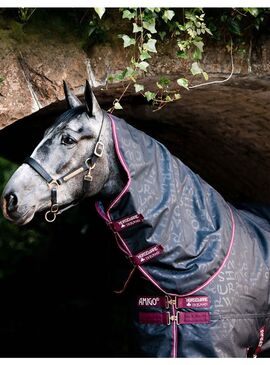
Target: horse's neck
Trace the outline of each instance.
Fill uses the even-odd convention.
[[[105,199],[111,200],[115,196],[119,194],[123,189],[125,184],[124,179],[122,175],[120,164],[115,151],[113,137],[112,132],[112,128],[110,119],[107,116],[104,122],[105,122],[104,135],[104,143],[106,146],[107,155],[109,167],[109,175],[107,180],[100,192],[100,195]]]

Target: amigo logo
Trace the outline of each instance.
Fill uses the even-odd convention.
[[[160,298],[158,297],[142,297],[138,298],[138,306],[160,306]]]

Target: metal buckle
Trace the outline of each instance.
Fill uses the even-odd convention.
[[[103,153],[104,148],[104,144],[100,141],[99,140],[95,146],[94,153],[97,157],[101,157]]]
[[[167,312],[168,316],[167,323],[167,325],[169,325],[173,322],[176,322],[177,325],[179,325],[179,311],[177,311],[175,315],[173,314],[172,316],[170,312]]]
[[[57,204],[53,204],[50,209],[51,212],[53,213],[57,213],[59,208],[58,204],[56,203]]]
[[[49,210],[49,212],[48,210],[45,214],[45,220],[50,223],[55,221],[56,217],[56,213],[53,212]]]
[[[59,183],[55,180],[50,181],[52,182],[47,183],[50,189],[52,189],[52,188],[54,185],[57,189],[59,187]]]
[[[171,297],[166,296],[166,309],[167,309],[171,306],[169,305],[174,306],[175,306],[176,309],[177,307],[177,297],[174,297],[174,299],[170,298]]]

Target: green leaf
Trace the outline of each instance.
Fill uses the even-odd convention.
[[[232,18],[228,23],[229,29],[231,32],[237,35],[241,35],[241,31],[240,24],[237,20]]]
[[[195,60],[201,60],[202,58],[202,53],[197,47],[193,53],[192,58]]]
[[[143,61],[152,57],[150,55],[147,51],[143,50],[140,55],[140,57],[139,57],[141,61]]]
[[[164,37],[166,36],[166,32],[164,31],[158,33],[162,41],[163,41]]]
[[[149,65],[150,64],[144,61],[141,62],[136,65],[142,70],[146,72],[147,70],[147,68]]]
[[[202,73],[204,77],[205,80],[207,81],[209,78],[207,73],[203,71]]]
[[[155,18],[152,18],[146,21],[143,21],[143,28],[144,28],[152,33],[152,34],[157,33],[157,32],[155,28]]]
[[[127,35],[122,35],[121,38],[123,39],[124,43],[124,48],[128,47],[132,45],[135,45],[135,39],[133,38],[131,38]]]
[[[136,12],[131,12],[128,10],[124,10],[123,13],[122,18],[124,19],[128,19],[130,20],[135,18],[136,14]]]
[[[101,7],[99,8],[94,8],[95,11],[98,15],[100,19],[101,19],[104,14],[106,10],[106,8]]]
[[[187,79],[183,78],[179,78],[178,80],[177,78],[177,84],[182,87],[188,90],[189,90],[188,84],[189,86],[189,81]]]
[[[148,40],[146,44],[145,42],[143,45],[143,48],[147,51],[155,53],[157,53],[156,46],[155,47],[156,41],[156,39],[152,39],[152,38]]]
[[[144,93],[145,98],[146,96],[147,101],[150,101],[155,99],[156,95],[155,93],[148,91]]]
[[[199,64],[197,63],[199,62],[194,62],[194,64],[193,62],[190,70],[192,74],[193,76],[194,74],[194,76],[202,73],[202,70]]]
[[[114,108],[118,110],[123,109],[123,108],[119,102],[118,101],[114,103]]]
[[[252,16],[257,17],[259,14],[259,9],[257,8],[243,8],[243,10],[251,14]]]
[[[159,84],[163,87],[169,86],[171,82],[170,79],[169,79],[165,77],[161,77],[159,80]]]
[[[162,18],[167,24],[167,21],[172,19],[174,17],[175,13],[174,11],[170,10],[165,10],[162,16]]]
[[[143,30],[143,28],[139,26],[135,23],[133,23],[133,33],[142,32]]]
[[[118,81],[122,81],[125,77],[126,70],[122,71],[124,72],[115,73],[117,74],[112,75],[112,80]]]
[[[175,93],[174,96],[175,100],[179,100],[181,97],[182,96],[178,93]]]
[[[189,58],[187,53],[183,51],[177,51],[177,57],[184,59],[188,59]]]
[[[144,85],[138,84],[135,83],[134,86],[136,94],[137,93],[144,90]]]
[[[203,52],[204,43],[201,41],[195,41],[194,39],[193,44],[201,51],[199,52]]]

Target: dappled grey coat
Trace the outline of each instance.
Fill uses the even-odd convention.
[[[135,268],[146,279],[142,290],[134,300],[135,311],[134,322],[137,334],[137,344],[140,356],[163,357],[237,357],[255,356],[270,347],[269,273],[270,255],[270,226],[266,220],[243,210],[238,210],[231,206],[210,186],[178,159],[171,155],[163,145],[147,135],[137,130],[119,118],[111,117],[114,142],[117,155],[126,177],[126,186],[118,197],[106,209],[100,200],[96,205],[97,209],[114,232],[119,247],[131,262],[131,268]]]

